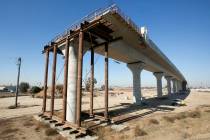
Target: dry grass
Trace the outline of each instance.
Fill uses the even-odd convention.
[[[55,129],[49,128],[48,127],[45,131],[45,134],[48,136],[53,136],[58,134],[58,133]]]
[[[134,135],[135,137],[147,135],[147,132],[146,131],[142,129],[137,125],[134,129]]]
[[[54,139],[57,140],[66,140],[68,139],[61,136],[58,136]]]
[[[210,113],[210,110],[206,110],[204,111]]]
[[[111,134],[112,130],[110,127],[100,127],[96,129],[96,133],[98,137],[98,140],[105,140],[106,138],[105,137],[109,136]]]
[[[36,125],[35,130],[38,131],[41,129],[46,128],[50,127],[49,126],[49,125],[39,122],[37,122]]]
[[[187,118],[188,116],[186,112],[182,112],[180,113],[179,113],[173,117],[175,117],[175,119],[179,120]]]
[[[165,119],[167,122],[174,123],[174,122],[176,118],[175,117],[171,117],[165,116],[162,118]]]
[[[124,132],[121,136],[120,134],[119,140],[128,140],[129,138],[130,137],[126,134]]]
[[[24,121],[23,126],[29,127],[35,125],[33,121],[31,120],[29,120],[25,122]]]
[[[149,124],[153,124],[158,125],[159,123],[159,121],[155,119],[150,119],[149,122]]]
[[[186,139],[190,137],[191,135],[189,133],[185,132],[183,135],[183,138]]]
[[[200,111],[196,110],[197,111],[189,112],[188,115],[189,117],[194,118],[200,118],[201,116],[201,115]]]
[[[176,122],[175,121],[175,120],[179,120],[187,118],[200,118],[201,116],[201,112],[198,110],[194,110],[196,111],[186,112],[182,112],[177,114],[177,115],[172,116],[168,117],[170,116],[165,116],[162,118],[169,122],[172,123]]]
[[[15,128],[8,128],[0,133],[2,134],[0,135],[3,135],[17,132],[19,129]]]

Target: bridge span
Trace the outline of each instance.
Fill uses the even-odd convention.
[[[81,109],[82,87],[82,79],[83,55],[88,51],[92,52],[90,60],[91,64],[91,80],[92,78],[90,97],[90,116],[94,116],[93,108],[94,76],[94,52],[104,56],[105,74],[104,115],[105,120],[109,120],[108,109],[108,80],[109,58],[111,58],[121,62],[126,63],[133,76],[133,102],[138,105],[141,105],[142,100],[141,89],[141,72],[143,69],[152,72],[157,80],[157,97],[161,98],[163,94],[162,91],[162,82],[163,76],[167,81],[167,85],[168,95],[182,91],[185,91],[187,82],[182,74],[168,58],[155,44],[149,37],[147,33],[147,29],[144,27],[138,27],[128,16],[127,18],[115,4],[106,8],[97,10],[74,24],[63,33],[57,36],[46,45],[43,51],[46,55],[45,79],[44,86],[43,111],[44,114],[46,111],[46,97],[48,73],[49,53],[53,51],[52,83],[50,117],[54,116],[54,105],[55,83],[57,54],[61,54],[65,56],[64,79],[63,102],[63,116],[62,120],[75,124],[79,127],[81,126]]]

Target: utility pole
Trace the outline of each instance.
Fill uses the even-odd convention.
[[[16,89],[16,94],[15,103],[15,107],[17,107],[18,94],[19,88],[19,83],[20,73],[21,61],[21,57],[19,57],[17,62],[18,70],[17,82]]]

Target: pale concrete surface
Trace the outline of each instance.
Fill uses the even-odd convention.
[[[66,120],[70,122],[75,122],[76,120],[76,99],[77,77],[77,70],[78,50],[76,46],[76,43],[71,43],[69,49],[69,56],[68,73],[68,80],[67,97],[67,110],[66,115],[67,113]]]

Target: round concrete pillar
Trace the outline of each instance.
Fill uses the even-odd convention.
[[[144,63],[141,62],[137,63],[127,64],[127,67],[131,70],[133,77],[133,102],[136,104],[141,104],[142,97],[141,92],[141,75],[140,77],[141,72],[143,69],[145,65]]]
[[[178,92],[180,92],[182,90],[181,81],[178,80],[177,82],[178,86]]]
[[[75,123],[76,119],[76,97],[77,79],[77,67],[78,53],[78,49],[77,45],[74,41],[70,43],[69,49],[69,53],[68,74],[68,80],[67,97],[67,107],[66,116],[66,120],[70,122]]]
[[[156,77],[157,81],[157,96],[158,98],[162,97],[162,80],[163,72],[156,72],[152,74]]]
[[[173,93],[176,93],[177,92],[176,85],[176,79],[174,78],[172,79],[173,89]]]
[[[78,60],[78,38],[74,38],[70,40],[69,49],[69,56],[68,67],[67,90],[67,98],[66,115],[66,119],[67,121],[72,123],[76,123],[76,110],[77,106],[76,106],[77,82],[77,76],[78,70],[77,66]],[[89,47],[90,45],[86,42],[84,42],[83,55],[85,54],[90,47]],[[65,45],[63,45],[58,48],[62,51],[62,52],[65,56]]]
[[[165,76],[165,78],[167,82],[167,87],[168,95],[172,94],[171,93],[171,78],[173,77],[169,76]]]

